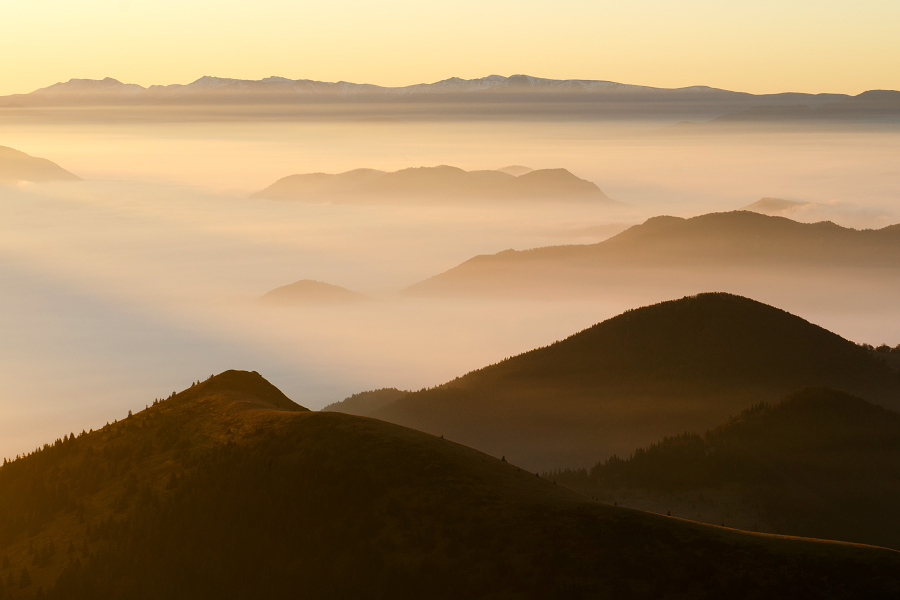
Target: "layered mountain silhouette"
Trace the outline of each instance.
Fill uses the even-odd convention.
[[[543,469],[586,465],[611,454],[626,455],[636,447],[686,431],[704,431],[753,404],[772,401],[806,386],[830,386],[894,408],[900,408],[900,376],[870,351],[787,312],[746,298],[722,293],[708,293],[631,310],[549,346],[537,349],[470,373],[435,388],[407,394],[395,402],[372,412],[372,416],[460,441],[496,455],[504,455],[528,468]]]
[[[369,298],[361,294],[342,287],[314,280],[301,280],[290,284],[273,289],[262,296],[258,301],[263,304],[287,306],[296,305],[327,305],[355,303],[365,301]]]
[[[160,108],[177,107],[207,112],[224,107],[223,116],[239,112],[257,119],[266,114],[303,113],[307,118],[350,119],[384,118],[417,121],[425,115],[469,119],[475,116],[506,120],[528,118],[625,120],[644,119],[670,121],[707,121],[723,115],[735,114],[760,106],[802,106],[817,107],[852,98],[843,94],[819,94],[783,93],[758,95],[700,86],[672,89],[581,79],[556,80],[519,74],[510,76],[493,75],[472,79],[451,78],[436,82],[394,87],[346,82],[328,82],[272,76],[257,81],[205,76],[188,84],[156,85],[146,88],[109,78],[99,80],[77,79],[58,83],[29,93],[0,97],[0,105],[15,104],[28,108],[43,107],[77,108],[94,107]],[[160,112],[129,112],[132,118],[159,118]],[[73,112],[66,118],[78,118],[81,113]]]
[[[589,499],[506,462],[445,439],[364,417],[302,410],[256,373],[229,371],[95,432],[67,436],[0,467],[0,583],[7,598],[287,598],[424,598],[596,598],[815,596],[823,598],[890,597],[899,591],[900,553],[875,547],[753,534],[616,507]]]
[[[828,221],[809,224],[749,211],[708,214],[688,219],[668,216],[654,217],[598,244],[547,247],[521,251],[509,250],[492,255],[477,256],[450,270],[407,288],[406,293],[412,295],[461,295],[545,293],[608,283],[616,273],[624,273],[630,281],[642,280],[641,270],[699,269],[762,268],[768,274],[802,268],[806,277],[816,274],[810,267],[822,269],[861,268],[900,268],[900,225],[893,225],[877,230],[858,230],[842,227]]]
[[[824,388],[810,388],[791,395],[777,404],[759,404],[702,435],[686,434],[667,438],[647,448],[639,449],[626,460],[615,457],[600,462],[588,471],[566,471],[553,474],[560,484],[628,506],[654,506],[661,512],[717,524],[724,521],[738,527],[798,536],[837,539],[900,548],[900,519],[895,508],[900,500],[900,414],[847,394]]]
[[[502,170],[467,171],[454,167],[443,165],[435,167],[409,168],[393,172],[386,172],[369,169],[358,169],[338,174],[313,173],[293,175],[283,178],[251,197],[278,200],[291,200],[319,203],[400,203],[471,200],[508,202],[542,200],[547,201],[571,201],[615,204],[594,183],[581,179],[564,169],[527,170],[518,175]]]
[[[672,89],[626,84],[600,80],[556,80],[523,75],[504,76],[492,75],[474,79],[449,78],[435,83],[393,87],[345,82],[324,82],[305,79],[295,80],[274,76],[258,80],[249,80],[204,76],[189,84],[155,85],[146,88],[107,77],[101,80],[75,79],[55,84],[28,94],[18,94],[1,98],[4,102],[22,102],[38,105],[86,102],[117,103],[161,103],[259,101],[276,102],[343,98],[368,100],[387,99],[432,101],[436,99],[509,97],[532,101],[536,97],[574,96],[632,101],[638,99],[674,101],[697,100],[728,100],[749,105],[772,102],[818,105],[851,97],[843,94],[802,94],[792,93],[756,95],[701,86]]]
[[[46,159],[31,156],[23,152],[11,148],[0,146],[0,184],[13,184],[23,182],[79,181],[79,177],[67,171],[58,165]]]

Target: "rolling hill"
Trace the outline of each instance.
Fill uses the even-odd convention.
[[[780,534],[860,542],[900,549],[900,519],[895,508],[900,502],[900,414],[852,396],[825,388],[811,388],[793,394],[776,404],[759,404],[701,435],[691,434],[669,437],[649,447],[636,450],[628,459],[610,458],[587,470],[553,473],[558,483],[620,505],[649,508],[691,519]]]
[[[67,436],[0,467],[0,590],[8,598],[311,598],[609,598],[813,596],[824,598],[890,598],[900,592],[900,553],[875,547],[753,534],[620,508],[594,501],[507,463],[451,441],[371,419],[336,413],[309,412],[293,403],[256,373],[228,371],[98,431]]]
[[[497,455],[504,455],[528,468],[545,469],[592,464],[598,457],[628,453],[634,448],[683,431],[705,431],[756,402],[771,401],[807,386],[828,386],[853,393],[892,408],[900,408],[900,376],[868,350],[789,313],[746,298],[722,293],[709,293],[631,310],[554,344],[510,358],[431,389],[411,393],[370,414],[375,417],[450,438]]]
[[[496,254],[477,256],[445,272],[411,286],[404,293],[418,296],[471,295],[522,295],[557,293],[621,284],[626,287],[653,278],[652,272],[681,272],[686,269],[695,274],[733,272],[737,269],[756,269],[756,276],[763,277],[794,271],[809,279],[835,269],[854,269],[858,272],[900,268],[900,225],[893,225],[877,230],[859,230],[842,227],[828,221],[809,224],[749,211],[704,214],[691,218],[664,216],[654,217],[598,244],[545,247],[521,251],[508,250]]]
[[[321,305],[330,305],[362,302],[368,300],[366,296],[339,286],[312,280],[301,280],[290,284],[273,289],[259,298],[259,302],[264,304],[284,306]]]
[[[420,203],[463,200],[512,202],[519,201],[572,201],[614,204],[595,184],[577,177],[565,169],[548,169],[532,170],[516,175],[500,170],[465,171],[455,167],[443,166],[410,168],[388,173],[370,169],[358,169],[339,174],[318,173],[291,175],[252,195],[253,198],[321,203],[325,202],[358,204],[401,203]]]
[[[0,146],[0,184],[14,184],[22,182],[80,181],[79,177],[67,171],[58,165],[46,159],[35,157],[11,148]]]

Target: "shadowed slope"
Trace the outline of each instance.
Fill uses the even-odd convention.
[[[379,409],[397,400],[409,392],[393,388],[385,388],[376,390],[362,392],[354,394],[344,400],[330,404],[321,410],[325,411],[338,412],[363,416],[367,416]]]
[[[702,435],[688,434],[668,438],[645,449],[639,449],[628,459],[610,458],[587,471],[558,473],[553,476],[562,484],[627,506],[648,507],[652,504],[675,515],[715,523],[725,521],[736,526],[775,533],[852,541],[900,548],[900,519],[895,508],[900,502],[900,415],[852,396],[825,388],[810,388],[794,394],[775,405],[759,404]],[[748,514],[739,518],[738,507]]]
[[[688,219],[668,216],[654,217],[598,244],[547,247],[521,251],[509,250],[492,255],[477,256],[448,271],[416,284],[405,290],[410,295],[503,294],[522,294],[609,285],[618,273],[626,273],[628,281],[636,283],[653,277],[634,269],[658,272],[677,269],[732,270],[736,268],[761,268],[772,274],[802,267],[806,276],[816,275],[808,269],[877,268],[900,269],[900,224],[877,230],[856,230],[825,222],[809,224],[747,211],[708,214]]]
[[[69,181],[80,181],[79,177],[67,171],[56,164],[46,159],[34,157],[11,148],[0,146],[0,184],[7,183],[32,182]]]
[[[0,469],[1,518],[7,523],[29,522],[15,536],[3,540],[0,552],[11,559],[9,574],[28,569],[30,582],[12,589],[15,598],[43,596],[50,598],[349,598],[570,598],[747,597],[813,594],[824,598],[889,597],[900,590],[896,577],[900,554],[878,548],[749,534],[603,505],[457,443],[379,421],[342,414],[274,409],[266,398],[284,401],[255,375],[234,372],[195,387],[103,431],[65,440]],[[208,422],[223,435],[244,419],[252,426],[234,434],[229,444],[208,447],[192,428]],[[182,425],[182,438],[169,449],[163,444],[169,428]],[[44,499],[58,501],[45,509]]]
[[[629,452],[636,446],[688,430],[705,430],[757,401],[774,400],[794,390],[811,385],[825,385],[854,392],[893,407],[900,406],[900,381],[890,368],[857,345],[789,313],[743,297],[717,293],[690,297],[629,311],[547,347],[534,350],[474,372],[433,389],[409,394],[377,412],[373,416],[458,440],[497,455],[503,454],[530,467],[549,468],[587,464],[591,452],[596,456]]]

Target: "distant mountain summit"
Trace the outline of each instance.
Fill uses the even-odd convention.
[[[382,419],[437,434],[502,455],[533,468],[579,466],[604,455],[628,453],[637,446],[686,431],[703,431],[759,401],[772,401],[807,386],[826,386],[851,392],[893,408],[900,408],[900,376],[867,350],[797,316],[750,299],[723,293],[708,293],[631,310],[546,347],[534,350],[470,373],[432,389],[410,393],[370,415]]]
[[[295,305],[329,305],[353,303],[367,300],[366,296],[339,286],[313,280],[301,280],[269,291],[259,299],[260,303],[285,306]]]
[[[0,146],[0,184],[13,184],[21,182],[78,181],[82,179],[67,171],[58,165],[46,159],[34,157],[14,149]]]
[[[384,172],[371,169],[358,169],[338,174],[313,173],[287,176],[252,196],[260,199],[301,201],[314,203],[381,204],[481,201],[512,203],[523,201],[565,201],[588,202],[613,205],[618,204],[605,195],[596,184],[579,178],[565,169],[547,169],[533,170],[522,167],[509,167],[505,170],[483,170],[469,171],[445,165],[434,167],[408,168],[393,172]],[[512,174],[509,169],[521,174]]]

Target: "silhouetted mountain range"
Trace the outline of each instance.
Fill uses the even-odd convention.
[[[451,441],[371,419],[330,412],[308,412],[290,401],[257,374],[229,371],[95,432],[66,436],[0,468],[0,587],[7,598],[224,598],[497,598],[564,598],[755,597],[888,598],[900,593],[900,554],[881,548],[752,534],[610,506],[577,494],[508,463]]]
[[[517,176],[501,170],[465,171],[455,167],[443,166],[410,168],[392,172],[386,172],[369,169],[358,169],[339,174],[314,173],[293,175],[283,178],[251,197],[256,198],[324,203],[396,203],[468,200],[509,202],[542,200],[547,201],[572,201],[614,204],[594,183],[581,179],[564,169],[528,170]]]
[[[67,171],[56,164],[46,159],[34,157],[14,149],[0,146],[0,184],[13,184],[21,182],[79,181],[81,178]]]
[[[588,471],[564,471],[552,475],[560,483],[624,506],[645,507],[652,503],[660,510],[677,516],[779,534],[842,540],[900,548],[900,520],[896,508],[900,500],[900,414],[847,394],[823,388],[811,388],[789,396],[777,404],[759,404],[702,435],[690,434],[669,437],[624,459],[614,457],[601,462]]]
[[[828,221],[809,224],[747,211],[708,214],[688,219],[668,216],[654,217],[598,244],[547,247],[521,251],[508,250],[492,255],[477,256],[452,269],[409,287],[406,293],[413,295],[463,295],[526,293],[530,290],[542,291],[607,281],[609,273],[624,270],[632,281],[641,280],[640,269],[721,268],[732,270],[745,267],[764,268],[768,274],[803,267],[805,276],[815,275],[809,268],[900,268],[900,225],[893,225],[877,230],[858,230],[842,227]]]
[[[301,280],[269,291],[260,298],[258,302],[274,305],[325,305],[355,303],[367,300],[366,296],[339,286],[313,280]]]
[[[756,402],[771,401],[807,386],[827,386],[850,392],[893,408],[900,408],[900,376],[868,350],[789,313],[749,299],[715,292],[630,310],[554,344],[513,357],[428,390],[410,393],[370,415],[375,417],[457,440],[496,455],[504,455],[527,467],[545,469],[588,464],[599,457],[628,453],[635,447],[686,431],[704,431]]]

